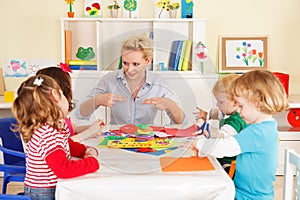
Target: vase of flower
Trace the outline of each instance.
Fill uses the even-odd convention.
[[[118,11],[120,7],[117,1],[115,0],[114,3],[114,4],[108,6],[108,8],[110,11],[111,17],[114,18],[118,18]]]
[[[177,14],[177,10],[169,10],[169,17],[172,18],[176,18]]]
[[[179,7],[179,3],[177,2],[175,3],[170,4],[166,7],[169,9],[169,17],[172,18],[176,18],[177,16],[177,11]]]

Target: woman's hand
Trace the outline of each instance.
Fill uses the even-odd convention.
[[[158,110],[169,110],[175,102],[174,103],[171,99],[162,97],[157,97],[155,98],[150,98],[143,101],[143,104],[151,104]]]
[[[103,94],[97,94],[95,97],[96,105],[98,105],[110,107],[115,104],[115,103],[120,101],[122,102],[126,101],[126,98],[123,96],[110,93],[107,93]]]

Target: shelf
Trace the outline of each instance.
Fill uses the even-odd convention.
[[[173,19],[145,18],[70,18],[63,18],[61,21],[61,32],[62,44],[61,48],[62,54],[62,59],[65,63],[68,60],[76,60],[76,54],[79,47],[87,48],[88,47],[92,47],[95,54],[95,59],[97,62],[97,71],[115,70],[118,68],[122,41],[134,35],[143,34],[149,34],[153,35],[153,71],[160,71],[159,63],[163,63],[166,68],[168,65],[172,42],[176,40],[193,40],[189,62],[188,70],[199,70],[193,50],[199,41],[205,43],[206,33],[206,19],[196,19],[188,18],[184,19],[180,18]],[[65,37],[66,31],[69,31],[71,38],[67,39]]]
[[[61,20],[66,21],[107,21],[112,22],[110,21],[120,22],[124,21],[131,22],[138,21],[142,22],[145,21],[149,21],[154,22],[152,21],[161,22],[182,22],[191,22],[198,21],[207,22],[207,20],[205,19],[186,18],[185,18],[64,18]]]
[[[289,103],[290,109],[299,108],[300,108],[300,94],[290,94],[289,96],[289,100],[290,102]]]

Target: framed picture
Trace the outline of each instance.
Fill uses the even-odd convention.
[[[219,41],[219,73],[226,72],[244,72],[255,69],[268,69],[268,36],[220,36]]]

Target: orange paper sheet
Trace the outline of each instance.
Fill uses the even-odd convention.
[[[161,157],[160,160],[160,164],[163,172],[174,172],[193,171],[204,171],[215,170],[214,166],[212,164],[208,158],[206,157],[201,158],[193,156],[194,157],[182,157],[178,158],[170,157]]]

